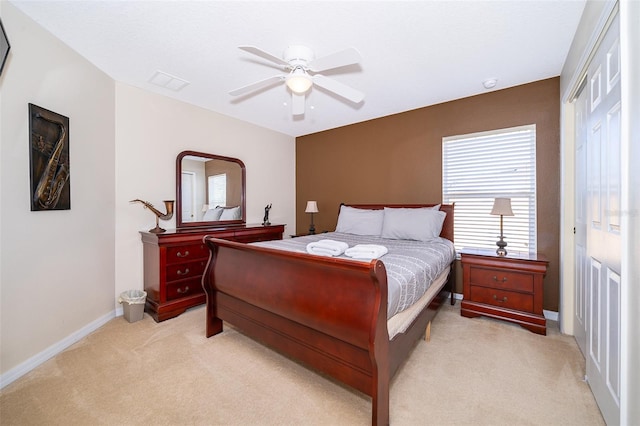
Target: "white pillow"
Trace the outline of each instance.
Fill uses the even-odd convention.
[[[241,218],[240,215],[240,206],[235,206],[237,207],[228,208],[224,208],[220,217],[220,220],[237,220]]]
[[[224,209],[220,207],[216,207],[213,209],[208,209],[205,213],[203,217],[203,221],[219,221],[222,214]]]
[[[358,235],[379,236],[382,230],[382,226],[385,212],[381,209],[377,210],[369,209],[360,209],[342,205],[340,211],[336,228],[336,232],[346,233]]]
[[[439,236],[441,232],[446,213],[430,208],[390,208],[384,207],[384,220],[381,235],[382,238],[393,239],[400,239],[425,241]]]

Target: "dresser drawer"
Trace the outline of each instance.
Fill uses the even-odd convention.
[[[197,261],[185,263],[176,264],[167,266],[166,275],[166,280],[171,281],[193,277],[200,276],[203,274],[206,265],[208,260],[202,260]]]
[[[166,260],[167,264],[175,263],[204,258],[208,259],[209,255],[208,247],[203,243],[197,243],[199,244],[184,245],[167,247],[166,252]]]
[[[471,286],[471,301],[477,302],[500,307],[528,312],[533,312],[534,302],[534,298],[532,294],[519,293],[477,286]]]
[[[472,285],[477,285],[499,289],[520,291],[532,293],[534,289],[534,276],[529,273],[520,273],[506,270],[477,267],[471,266],[469,281]]]
[[[187,280],[174,282],[172,283],[167,283],[167,300],[172,300],[204,292],[202,287],[201,276]]]

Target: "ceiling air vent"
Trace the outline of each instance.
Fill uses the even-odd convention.
[[[150,79],[149,82],[160,87],[175,91],[179,91],[191,83],[187,81],[164,72],[157,70],[154,74]]]

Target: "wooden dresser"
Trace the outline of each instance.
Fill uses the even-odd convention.
[[[172,230],[159,234],[141,231],[143,246],[144,272],[144,289],[147,293],[145,309],[157,322],[178,316],[188,308],[205,303],[206,299],[202,286],[201,278],[209,258],[209,250],[202,240],[205,235],[212,235],[218,238],[246,243],[282,239],[285,225],[246,225],[223,228],[207,228],[180,230]]]
[[[461,304],[461,315],[467,317],[485,316],[514,322],[535,333],[546,335],[546,320],[543,314],[543,279],[547,269],[548,261],[544,256],[534,254],[530,255],[518,253],[501,257],[491,250],[484,250],[464,249],[461,253],[461,261],[463,273],[463,300]]]

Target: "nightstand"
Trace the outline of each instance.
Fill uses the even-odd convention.
[[[543,255],[535,254],[510,253],[506,256],[498,256],[493,250],[471,249],[462,249],[461,254],[461,262],[463,273],[463,300],[461,304],[461,315],[467,317],[485,316],[508,321],[518,324],[535,333],[546,335],[546,320],[543,314],[543,279],[547,269],[548,261]]]

